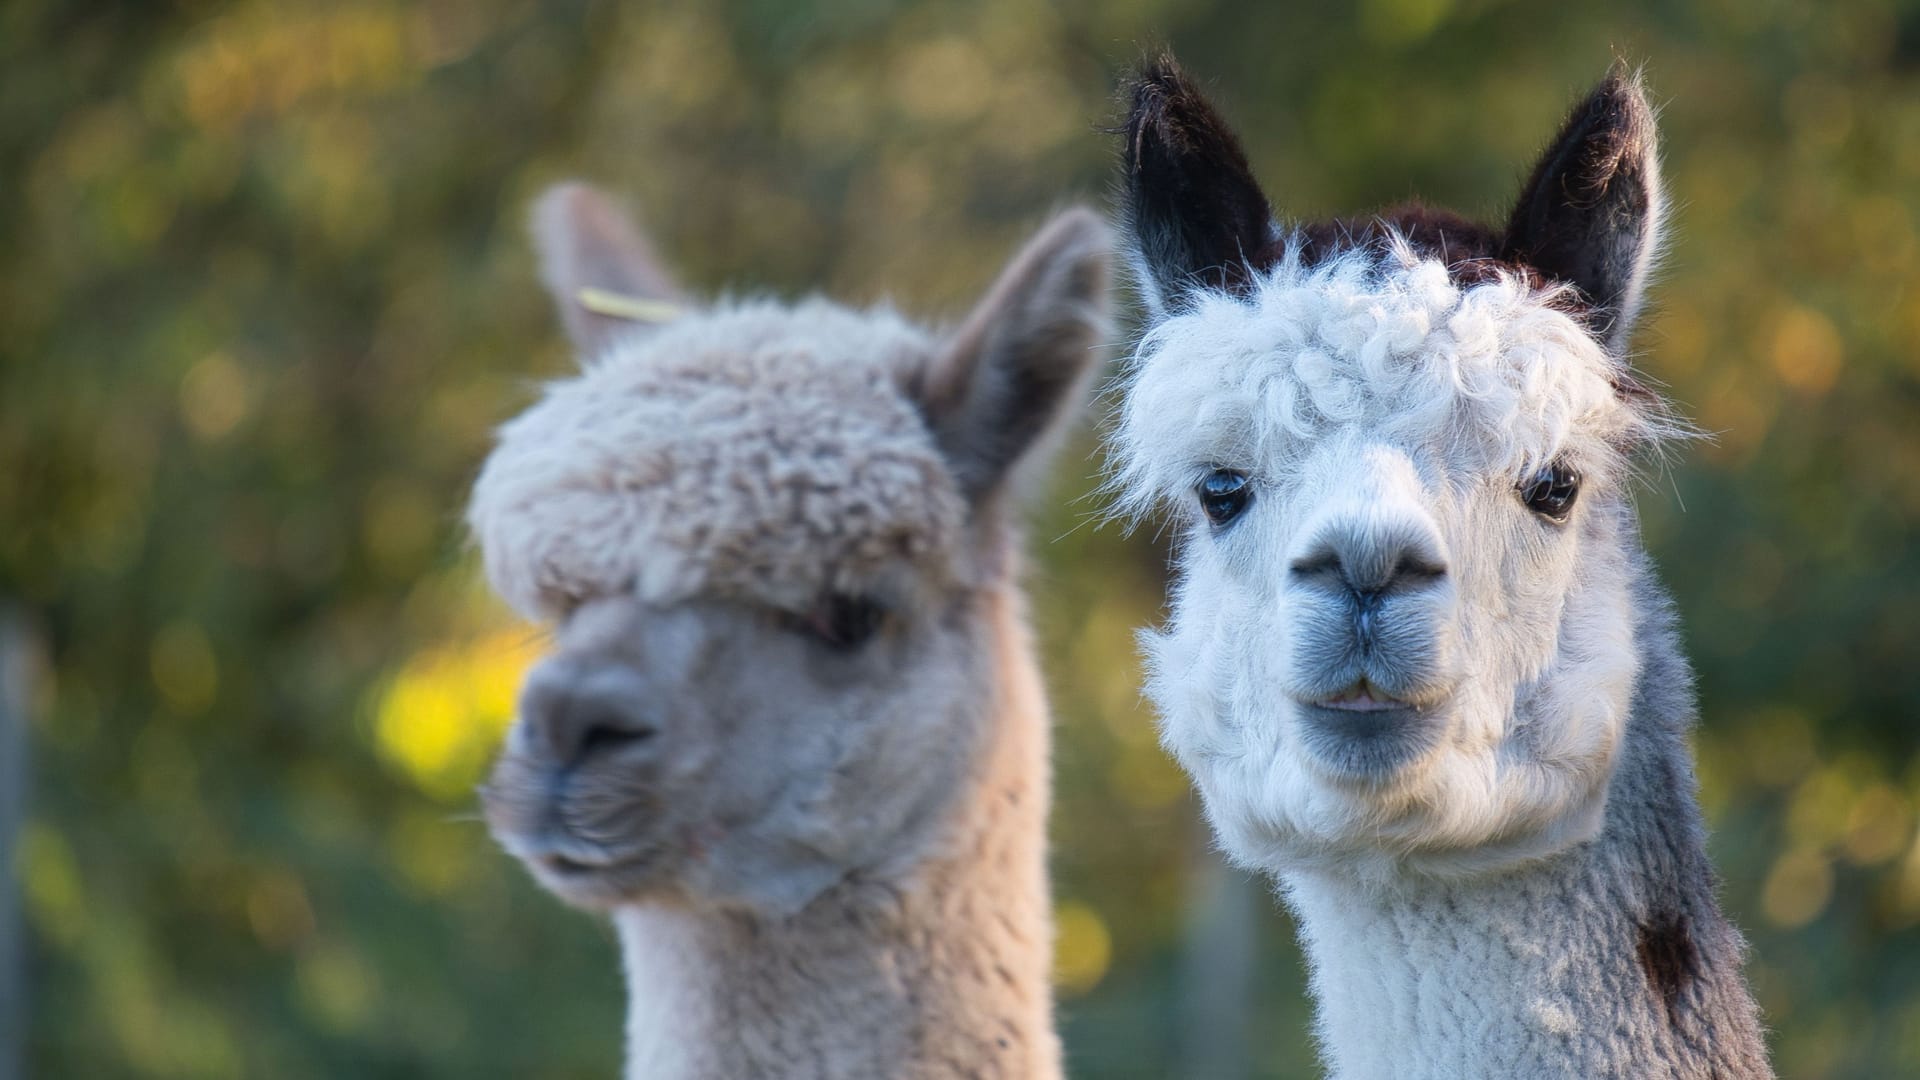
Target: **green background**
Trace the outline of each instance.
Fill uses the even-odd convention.
[[[1726,903],[1755,946],[1751,971],[1785,1076],[1920,1076],[1920,773],[1914,734],[1920,709],[1920,314],[1915,221],[1920,175],[1920,6],[1764,0],[1602,5],[1376,0],[1354,5],[730,0],[700,4],[7,2],[0,19],[0,586],[41,640],[29,821],[16,850],[29,932],[28,1074],[35,1077],[614,1076],[622,992],[608,931],[537,892],[483,834],[470,795],[538,640],[480,590],[457,517],[492,427],[570,363],[531,269],[523,211],[542,184],[580,174],[628,197],[687,279],[702,288],[893,299],[917,314],[957,314],[1048,209],[1108,192],[1115,78],[1148,43],[1170,42],[1236,121],[1275,200],[1292,216],[1361,210],[1415,194],[1498,216],[1566,107],[1619,55],[1644,64],[1660,104],[1676,230],[1640,361],[1715,436],[1642,491],[1649,542],[1680,602],[1706,708],[1697,748]],[[1131,630],[1159,612],[1162,551],[1093,521],[1091,440],[1080,440],[1035,508],[1033,590],[1060,726],[1055,834],[1063,1024],[1076,1076],[1317,1076],[1292,929],[1256,885],[1217,869],[1184,778],[1159,752],[1137,693]]]

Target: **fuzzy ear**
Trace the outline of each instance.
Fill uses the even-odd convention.
[[[631,333],[645,322],[609,313],[606,300],[597,305],[589,290],[661,306],[664,311],[684,298],[659,263],[649,242],[609,196],[588,184],[567,181],[550,188],[537,199],[532,210],[532,230],[543,279],[554,299],[568,335],[582,358],[599,354],[615,336]]]
[[[1061,212],[1022,249],[925,371],[915,392],[923,413],[964,492],[976,502],[1001,488],[1009,475],[1057,427],[1076,402],[1108,327],[1109,230],[1102,217],[1084,207]]]
[[[1124,131],[1122,203],[1125,224],[1143,288],[1154,314],[1161,314],[1193,286],[1233,290],[1247,285],[1249,264],[1258,267],[1271,260],[1275,231],[1270,208],[1232,131],[1169,55],[1149,60],[1131,87],[1131,104]]]
[[[1504,257],[1531,265],[1550,277],[1574,284],[1603,312],[1603,339],[1617,354],[1625,352],[1659,246],[1665,205],[1659,170],[1655,118],[1637,74],[1616,65],[1603,82],[1573,110],[1558,137],[1535,167],[1509,222]]]

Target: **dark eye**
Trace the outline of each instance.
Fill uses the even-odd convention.
[[[1556,522],[1564,522],[1569,516],[1579,491],[1580,476],[1565,464],[1556,463],[1542,469],[1518,487],[1519,496],[1528,509],[1544,518]]]
[[[827,596],[812,610],[796,618],[798,627],[835,650],[851,651],[863,645],[874,636],[884,622],[886,613],[880,605],[866,597],[835,593]]]
[[[1228,524],[1244,511],[1252,496],[1252,488],[1249,478],[1238,470],[1218,469],[1209,474],[1200,484],[1197,491],[1202,509],[1210,522],[1217,527]]]

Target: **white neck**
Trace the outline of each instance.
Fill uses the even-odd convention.
[[[995,705],[968,788],[956,801],[935,855],[897,881],[847,880],[792,918],[778,921],[725,912],[653,906],[624,909],[615,914],[629,987],[627,1080],[732,1080],[744,1077],[844,1078],[997,1076],[1049,1080],[1062,1074],[1050,992],[1051,928],[1045,862],[1049,732],[1041,687],[1017,594],[1005,586],[987,591],[983,615],[996,651]]]
[[[1289,872],[1282,877],[1285,895],[1298,916],[1318,1001],[1320,1037],[1333,1076],[1348,1080],[1441,1078],[1642,1077],[1731,1080],[1771,1077],[1756,1008],[1741,976],[1743,941],[1718,909],[1684,736],[1691,703],[1660,688],[1690,684],[1667,626],[1650,626],[1645,666],[1599,836],[1565,851],[1502,872],[1451,880],[1405,876],[1385,889],[1371,889],[1326,872]]]

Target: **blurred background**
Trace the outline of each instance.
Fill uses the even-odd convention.
[[[1289,215],[1360,210],[1415,194],[1497,218],[1564,110],[1619,54],[1644,63],[1659,99],[1678,229],[1641,362],[1716,438],[1641,493],[1649,541],[1679,599],[1705,702],[1699,766],[1728,908],[1746,929],[1783,1076],[1920,1076],[1920,617],[1920,246],[1920,4],[1773,0],[1544,5],[1490,0],[1366,0],[1350,7],[1194,0],[737,0],[676,4],[443,0],[333,4],[7,0],[0,21],[0,619],[16,728],[0,723],[0,846],[18,891],[0,890],[0,1072],[37,1077],[613,1077],[619,1060],[622,987],[608,930],[539,893],[482,832],[472,795],[541,633],[512,619],[481,588],[457,520],[491,430],[569,365],[526,247],[524,208],[545,182],[586,175],[628,196],[687,279],[701,288],[894,299],[917,314],[957,314],[1050,207],[1107,192],[1114,80],[1146,44],[1170,42],[1242,129],[1259,172]],[[1131,630],[1159,615],[1163,551],[1091,521],[1092,440],[1082,439],[1037,507],[1032,584],[1059,721],[1056,856],[1061,1014],[1075,1076],[1317,1076],[1292,929],[1258,885],[1218,867],[1184,776],[1161,754],[1138,696]]]

